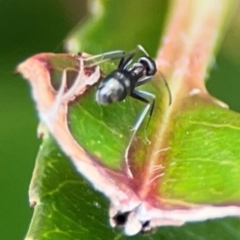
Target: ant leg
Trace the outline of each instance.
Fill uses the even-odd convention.
[[[145,91],[139,90],[134,90],[130,96],[141,101],[148,104],[147,105],[146,107],[145,107],[133,129],[136,131],[137,131],[149,111],[149,118],[147,126],[147,128],[149,124],[151,119],[152,114],[154,109],[155,103],[155,98],[156,98],[154,94]],[[151,98],[151,101],[150,101],[146,98]]]
[[[125,59],[125,57],[121,58],[121,59],[118,66],[118,70],[122,70],[126,68],[129,64],[131,64],[132,61],[135,54],[136,53],[133,53]]]
[[[84,60],[85,65],[89,67],[95,66],[101,63],[111,60],[121,59],[120,63],[122,61],[127,57],[129,57],[131,60],[135,54],[139,51],[139,47],[137,45],[137,48],[127,53],[125,51],[121,50],[112,51],[96,55],[91,56],[85,59]],[[125,63],[127,62],[128,63],[129,61],[126,60]],[[122,66],[123,62],[121,64]]]
[[[119,59],[130,55],[130,53],[125,53],[124,51],[120,50],[115,50],[117,51],[112,51],[96,55],[91,56],[85,59],[84,60],[85,65],[89,67],[95,66],[101,63],[111,60]]]
[[[155,104],[155,95],[152,94],[144,91],[138,90],[134,90],[131,95],[134,98],[143,102],[147,104],[136,123],[132,130],[133,132],[133,133],[129,142],[129,148],[135,135],[142,123],[148,112],[149,112],[149,119],[147,124],[147,128],[150,122],[153,111]],[[153,100],[151,101],[150,101],[146,98],[150,98]]]
[[[124,56],[121,60],[118,67],[120,70],[123,69],[125,69],[131,62],[135,54],[140,51],[141,52],[146,56],[149,57],[149,55],[145,49],[140,45],[136,45],[138,46],[133,50],[130,52],[129,53],[130,56],[125,60],[124,61]]]
[[[124,63],[124,59],[126,58],[122,57],[120,60],[120,61],[118,65],[118,69],[121,68],[121,67]]]
[[[136,45],[138,46],[133,50],[128,53],[128,55],[129,55],[127,59],[125,59],[126,56],[123,57],[120,61],[118,68],[119,70],[124,69],[131,63],[133,58],[136,53],[140,51],[141,52],[146,56],[149,57],[149,55],[145,49],[140,45]]]
[[[172,97],[170,89],[166,79],[163,74],[159,71],[160,74],[163,79],[165,85],[168,92],[169,98],[169,105],[171,105],[172,101]],[[150,81],[153,77],[154,76],[147,76],[142,78],[141,78],[137,81],[136,86],[139,86],[144,84]]]
[[[147,127],[148,127],[151,117],[154,108],[155,102],[155,95],[152,94],[144,91],[139,90],[135,90],[131,93],[131,97],[132,97],[143,102],[147,104],[136,123],[132,130],[133,130],[133,133],[130,139],[127,147],[125,153],[125,159],[127,166],[129,176],[133,176],[132,175],[128,161],[128,156],[129,150],[131,146],[133,140],[138,130],[147,114],[149,112],[150,117],[148,121]],[[151,102],[146,98],[151,98],[152,100],[152,102]],[[149,142],[148,138],[147,141]]]
[[[145,56],[149,57],[149,55],[145,49],[144,49],[142,45],[137,45],[138,52],[139,51],[141,51]]]
[[[122,69],[126,68],[131,62],[133,57],[137,52],[141,51],[144,55],[148,56],[148,54],[144,48],[140,45],[137,45],[137,47],[131,51],[127,53],[124,51],[120,50],[112,51],[96,55],[88,57],[89,58],[84,59],[84,62],[86,66],[90,67],[95,66],[101,63],[103,63],[110,60],[121,59],[119,64],[119,68]],[[128,57],[126,60],[124,59],[127,57]]]
[[[144,84],[150,81],[152,81],[150,80],[154,77],[152,76],[147,76],[140,78],[136,83],[136,87]]]
[[[125,51],[121,50],[112,51],[96,55],[91,56],[84,59],[85,65],[89,67],[95,66],[99,64],[107,61],[112,60],[128,57],[131,59],[132,59],[135,54],[140,51],[140,53],[141,51],[144,55],[149,56],[145,49],[140,45],[137,45],[137,47],[131,51],[127,53]],[[125,60],[125,66],[129,61]]]

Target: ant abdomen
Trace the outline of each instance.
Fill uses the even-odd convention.
[[[123,81],[119,81],[119,76],[118,72],[114,72],[111,74],[106,78],[104,80],[100,85],[96,93],[96,100],[99,104],[106,105],[116,102],[121,101],[126,98],[127,94],[127,93],[126,87]]]

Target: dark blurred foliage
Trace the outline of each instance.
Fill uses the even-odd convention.
[[[230,24],[229,25],[220,45],[220,50],[217,55],[213,62],[212,68],[210,71],[210,76],[207,82],[207,86],[211,94],[229,105],[230,109],[235,111],[240,112],[240,103],[239,99],[240,95],[240,51],[240,17],[239,13],[240,9],[240,3],[238,0],[236,7],[233,11],[226,24]]]
[[[58,0],[22,0],[24,1],[12,0],[6,1],[0,0],[0,89],[0,180],[0,239],[7,240],[23,239],[28,228],[32,213],[28,203],[28,188],[34,164],[40,141],[36,138],[36,130],[38,122],[33,103],[30,97],[30,89],[26,82],[19,76],[14,73],[17,64],[28,57],[36,53],[43,52],[63,52],[63,40],[75,25],[83,16],[86,10],[85,1],[73,0],[64,1]]]
[[[0,238],[6,240],[23,239],[28,227],[31,218],[32,212],[28,205],[28,188],[35,159],[40,141],[36,137],[36,130],[38,122],[27,83],[19,76],[14,73],[15,68],[18,63],[30,56],[36,53],[43,52],[62,52],[64,39],[77,22],[83,17],[86,11],[86,5],[84,0],[70,0],[66,1],[56,0],[25,0],[21,1],[13,0],[6,1],[0,0],[0,101],[0,151],[1,155],[0,160],[0,189],[1,193],[0,202]],[[207,86],[212,94],[227,103],[234,111],[240,111],[240,103],[239,99],[240,91],[240,70],[239,65],[240,61],[239,57],[231,58],[228,53],[226,46],[223,51],[221,51],[213,65],[213,69],[210,74]]]

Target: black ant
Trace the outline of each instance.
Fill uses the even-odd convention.
[[[135,88],[147,83],[153,78],[157,71],[156,65],[153,59],[150,58],[148,54],[142,46],[138,45],[136,49],[128,54],[124,55],[124,51],[122,56],[117,69],[113,71],[103,79],[97,90],[96,95],[96,101],[102,105],[106,105],[124,100],[128,95],[147,104],[147,105],[143,111],[133,129],[133,138],[148,112],[150,116],[149,121],[150,121],[153,111],[155,103],[155,95],[146,91],[138,90]],[[133,58],[137,51],[141,51],[145,56],[140,57],[136,62],[129,66],[132,62]],[[171,94],[169,88],[165,79],[163,75],[162,75],[170,97],[170,104],[171,102]]]

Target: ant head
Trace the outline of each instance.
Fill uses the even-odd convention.
[[[142,64],[145,68],[146,70],[146,74],[147,76],[151,76],[156,75],[154,74],[158,71],[157,70],[156,66],[155,61],[148,57],[143,57],[139,58],[138,62]]]
[[[103,105],[107,105],[111,103],[120,101],[124,99],[126,97],[127,93],[125,88],[118,78],[114,77],[114,75],[110,75],[104,79],[98,88],[97,92],[96,93],[96,100],[99,104]]]

